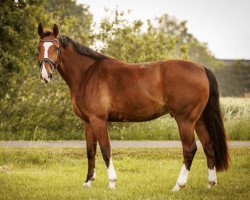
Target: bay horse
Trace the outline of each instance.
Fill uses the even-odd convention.
[[[38,33],[40,40],[38,45],[39,53],[38,59],[40,63],[41,77],[47,83],[51,81],[53,71],[57,70],[68,85],[70,92],[73,110],[75,114],[81,118],[84,122],[88,163],[88,169],[86,181],[84,182],[83,187],[90,187],[92,182],[96,179],[95,162],[96,149],[98,141],[107,169],[109,183],[107,184],[111,189],[116,187],[117,176],[113,165],[110,140],[108,132],[108,122],[139,122],[151,120],[166,114],[170,114],[177,122],[180,137],[182,144],[184,161],[178,179],[172,191],[178,191],[186,185],[189,171],[197,148],[195,140],[194,129],[200,140],[207,158],[208,174],[208,187],[210,188],[217,184],[217,180],[216,171],[227,170],[229,163],[229,155],[225,132],[219,102],[219,98],[218,85],[215,76],[211,70],[199,64],[182,60],[173,60],[159,61],[144,63],[128,64],[93,50],[77,42],[66,36],[58,36],[59,32],[58,26],[54,24],[52,31],[44,31],[41,22],[38,27]]]

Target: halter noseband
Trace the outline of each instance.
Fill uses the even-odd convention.
[[[44,58],[40,61],[39,65],[41,70],[43,62],[47,62],[51,65],[49,66],[52,66],[52,70],[57,70],[57,69],[59,62],[61,50],[60,51],[60,47],[59,45],[59,49],[55,50],[57,51],[57,58],[56,62],[49,58]],[[59,44],[60,46],[60,43],[58,39],[54,39],[52,40],[41,40],[38,42],[52,42],[57,41]]]

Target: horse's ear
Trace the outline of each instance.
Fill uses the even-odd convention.
[[[39,23],[38,28],[38,35],[41,37],[42,36],[44,32],[43,28],[42,23]]]
[[[53,30],[53,34],[56,38],[58,36],[59,32],[58,26],[55,24],[54,23]]]

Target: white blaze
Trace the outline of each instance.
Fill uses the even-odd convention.
[[[43,43],[44,51],[44,58],[48,58],[48,51],[51,45],[52,47],[53,43],[51,42],[45,42]],[[48,77],[48,73],[45,67],[44,63],[43,62],[41,72],[42,78],[46,79],[48,82],[50,81]]]
[[[48,58],[48,53],[49,47],[53,45],[53,43],[51,42],[45,42],[43,43],[44,49],[44,58]]]

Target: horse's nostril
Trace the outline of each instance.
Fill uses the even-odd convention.
[[[49,73],[48,76],[48,78],[52,79],[52,73]]]

